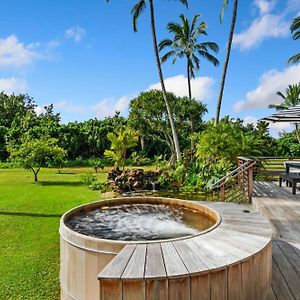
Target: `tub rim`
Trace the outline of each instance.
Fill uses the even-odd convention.
[[[158,243],[169,242],[188,239],[193,238],[197,236],[203,235],[216,229],[222,222],[222,218],[218,211],[207,206],[202,203],[198,203],[194,201],[179,199],[176,198],[158,197],[138,196],[136,197],[122,197],[100,200],[80,205],[72,208],[63,214],[60,220],[60,236],[70,243],[69,239],[63,234],[62,229],[68,234],[70,234],[76,238],[80,238],[88,241],[95,242],[113,244],[119,245],[140,244],[145,244]],[[118,204],[130,204],[130,202],[139,201],[137,200],[142,200],[141,203],[148,201],[153,202],[158,202],[162,201],[161,204],[165,204],[170,205],[173,201],[175,205],[177,205],[196,210],[197,208],[191,206],[196,206],[200,208],[204,208],[203,210],[199,210],[199,212],[205,215],[215,222],[213,225],[205,230],[193,235],[188,235],[180,237],[167,239],[151,240],[144,240],[132,241],[118,240],[99,238],[86,235],[75,231],[68,227],[65,222],[70,217],[77,211],[84,210],[90,210],[97,207],[104,206],[110,204],[112,207],[114,202],[121,202]],[[211,215],[206,213],[205,210],[213,213]],[[82,247],[79,245],[75,245],[73,246]],[[92,248],[88,250],[93,251]],[[166,201],[167,203],[162,202]]]

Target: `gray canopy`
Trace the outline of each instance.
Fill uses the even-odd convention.
[[[287,109],[279,111],[278,112],[271,115],[263,118],[258,121],[277,122],[285,122],[296,123],[300,123],[300,105],[296,105]]]

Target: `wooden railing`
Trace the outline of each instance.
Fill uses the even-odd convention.
[[[256,163],[255,160],[243,157],[238,157],[238,164],[237,168],[230,173],[225,176],[213,185],[212,189],[215,195],[217,195],[218,200],[224,202],[246,202],[251,203],[252,199],[253,187],[253,177],[254,167]]]

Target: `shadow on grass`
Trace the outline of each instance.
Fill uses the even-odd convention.
[[[58,175],[73,175],[78,173],[72,172],[59,172],[61,173],[57,172],[55,173]]]
[[[17,216],[23,216],[34,217],[51,218],[59,218],[63,215],[59,214],[50,214],[38,213],[20,212],[14,212],[4,211],[0,211],[0,215]]]
[[[80,182],[74,182],[58,181],[39,181],[38,183],[43,186],[66,186],[75,187],[84,185],[84,183]]]

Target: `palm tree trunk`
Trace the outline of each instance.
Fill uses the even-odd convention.
[[[191,89],[190,74],[190,61],[188,56],[187,59],[187,74],[188,88],[188,92],[189,98],[191,101],[192,96]]]
[[[217,106],[216,113],[216,124],[219,123],[221,107],[224,89],[227,71],[230,56],[231,48],[233,37],[236,20],[238,4],[238,0],[235,0],[234,3],[233,14],[232,18],[230,31],[228,41],[225,60],[221,81],[220,88]]]
[[[160,81],[164,99],[170,123],[175,148],[176,156],[177,160],[180,160],[181,156],[179,144],[178,140],[178,136],[176,131],[175,124],[173,116],[167,97],[166,89],[165,88],[162,70],[159,55],[157,41],[156,35],[155,24],[154,9],[153,0],[149,0],[150,6],[151,24],[153,43],[155,55],[156,62],[158,70],[159,76]]]

